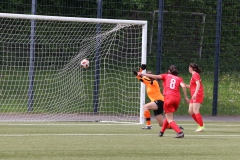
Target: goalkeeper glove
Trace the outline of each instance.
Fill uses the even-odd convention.
[[[146,68],[146,64],[142,64],[141,67],[142,70],[145,70]]]
[[[139,74],[135,71],[133,71],[133,74],[136,76]]]

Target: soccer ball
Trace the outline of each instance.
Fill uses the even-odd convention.
[[[81,67],[84,68],[88,68],[89,66],[89,61],[87,59],[83,59],[80,64]]]

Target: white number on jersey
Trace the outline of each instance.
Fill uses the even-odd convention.
[[[170,88],[173,89],[175,88],[176,80],[175,79],[171,79],[170,84]]]

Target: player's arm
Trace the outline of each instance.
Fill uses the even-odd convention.
[[[190,88],[190,85],[189,84],[185,84],[186,88]]]
[[[153,84],[153,80],[152,80],[145,76],[139,76],[138,73],[139,72],[133,71],[135,76],[136,74],[137,76],[135,77],[143,83],[146,84]]]
[[[133,71],[133,73],[136,77],[137,79],[144,83],[144,80],[142,76],[138,75],[138,72],[137,71]],[[146,64],[142,64],[139,70],[139,72],[141,72],[146,69]]]
[[[137,71],[133,71],[133,73],[139,81],[143,82],[145,84],[144,78],[141,76],[139,76]]]
[[[162,79],[162,76],[161,75],[157,75],[144,73],[138,72],[138,75],[141,76],[145,76],[155,79]]]
[[[186,101],[189,102],[189,100],[187,96],[187,92],[186,88],[187,88],[185,84],[186,83],[181,82],[180,85],[182,88],[184,95]]]

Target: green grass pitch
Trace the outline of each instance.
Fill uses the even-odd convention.
[[[185,138],[181,139],[172,138],[176,135],[173,130],[167,130],[162,138],[157,136],[160,128],[154,121],[152,130],[142,130],[140,124],[123,124],[95,122],[78,122],[34,123],[18,123],[4,122],[0,123],[0,159],[3,160],[147,160],[157,160],[161,159],[168,160],[174,160],[178,159],[185,160],[216,160],[239,160],[240,154],[240,125],[239,121],[217,121],[205,119],[206,132],[195,133],[197,126],[189,117],[188,120],[176,119],[176,123],[184,127]]]

